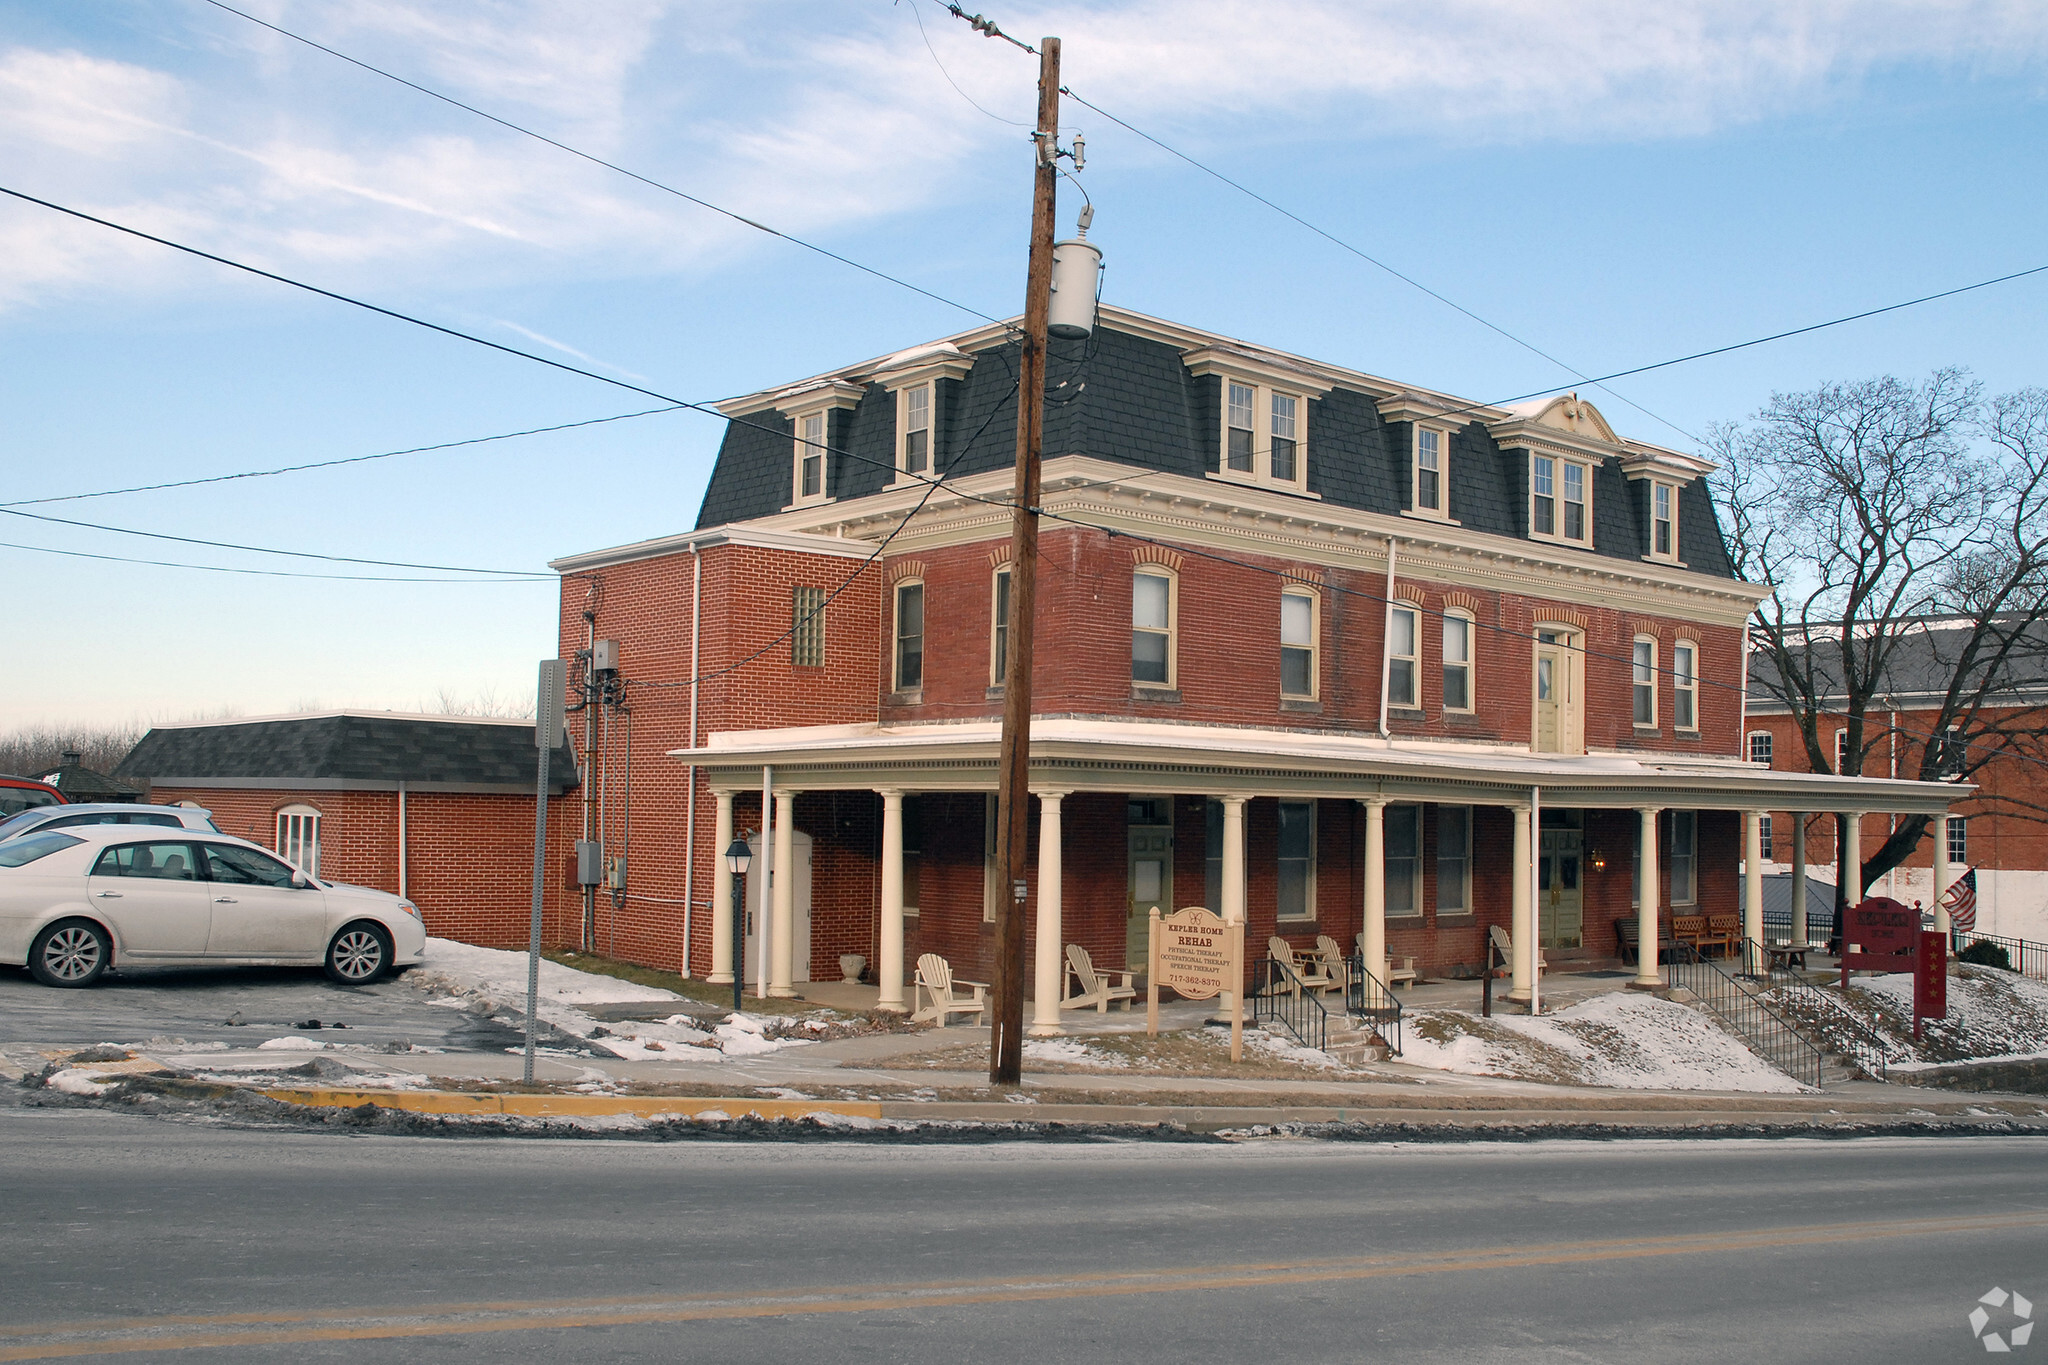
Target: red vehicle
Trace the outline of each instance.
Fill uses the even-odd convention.
[[[16,776],[0,775],[0,818],[4,818],[28,809],[51,805],[67,804],[67,799],[57,788],[38,780]]]

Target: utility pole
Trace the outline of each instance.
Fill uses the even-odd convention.
[[[1014,1085],[1020,1083],[1023,1022],[1025,896],[1029,801],[1028,790],[1038,509],[1040,497],[1045,375],[1054,242],[1060,53],[1059,38],[1042,39],[1033,205],[1022,350],[1019,372],[1015,491],[997,829],[997,863],[1003,878],[997,913],[997,947],[989,1073],[992,1085]]]

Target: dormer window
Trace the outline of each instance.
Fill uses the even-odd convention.
[[[858,405],[863,392],[862,387],[839,380],[823,380],[776,395],[775,411],[791,423],[791,463],[790,507],[803,507],[830,502],[832,477],[829,456],[831,445],[831,414],[840,411],[850,411]]]
[[[901,416],[898,469],[909,475],[923,475],[929,470],[931,459],[931,384],[924,383],[901,390],[899,396]]]
[[[825,489],[826,415],[821,412],[805,414],[796,420],[797,432],[795,454],[795,501],[800,504],[824,499]]]
[[[1271,396],[1271,477],[1276,482],[1292,484],[1299,482],[1296,435],[1298,399],[1293,395],[1275,392]]]
[[[1220,387],[1212,391],[1217,408],[1217,449],[1209,477],[1313,497],[1308,491],[1310,402],[1326,395],[1331,387],[1309,371],[1274,363],[1268,358],[1234,347],[1212,346],[1185,354],[1189,374],[1199,379],[1215,378]]]
[[[1256,391],[1254,386],[1232,382],[1228,386],[1229,401],[1225,443],[1225,468],[1231,472],[1249,475],[1254,471],[1254,434]]]
[[[1530,533],[1533,538],[1553,540],[1590,547],[1590,498],[1591,466],[1585,462],[1549,455],[1532,453],[1530,459]]]
[[[1419,427],[1415,429],[1414,506],[1417,511],[1442,512],[1442,434],[1432,429]]]

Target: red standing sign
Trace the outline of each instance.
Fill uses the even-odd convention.
[[[1926,1018],[1946,1018],[1947,947],[1946,936],[1937,931],[1921,931],[1914,963],[1914,1028],[1916,1040],[1921,1034],[1921,1019]]]

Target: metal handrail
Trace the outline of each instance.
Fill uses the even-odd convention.
[[[1358,953],[1346,958],[1345,1000],[1347,1013],[1355,1019],[1368,1020],[1397,1056],[1402,1054],[1403,1006],[1393,990],[1365,968],[1363,953]]]
[[[1753,1051],[1797,1081],[1817,1087],[1821,1084],[1824,1055],[1786,1019],[1742,986],[1730,973],[1683,941],[1676,941],[1667,948],[1666,979],[1668,986],[1684,988],[1743,1037]]]
[[[1875,1080],[1886,1081],[1889,1064],[1897,1050],[1868,1021],[1858,1014],[1835,992],[1819,989],[1790,967],[1771,962],[1754,940],[1745,940],[1745,951],[1752,963],[1767,963],[1767,969],[1759,975],[1767,988],[1787,992],[1795,999],[1808,1005],[1822,1004],[1850,1025],[1852,1031],[1861,1036],[1849,1039],[1847,1056]]]
[[[1327,1049],[1329,1029],[1329,1011],[1316,994],[1288,964],[1271,957],[1253,962],[1253,984],[1249,996],[1256,1022],[1277,1021],[1289,1030],[1302,1045],[1321,1051]]]
[[[2040,979],[2048,979],[2048,944],[1971,931],[1955,930],[1952,934],[1955,952],[1959,953],[1964,948],[1975,942],[1988,942],[2005,949],[2014,970],[2023,975]]]

